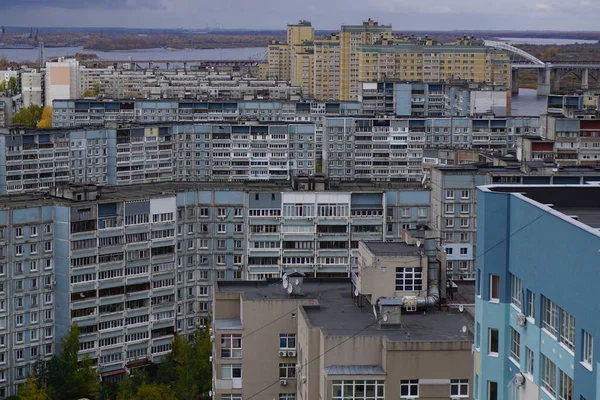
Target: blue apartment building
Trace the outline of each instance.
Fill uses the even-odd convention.
[[[600,335],[600,321],[595,296],[600,275],[598,268],[600,244],[600,187],[592,184],[587,185],[483,186],[478,189],[478,202],[476,314],[474,353],[474,399],[505,399],[597,399],[600,394],[599,347],[594,342]]]

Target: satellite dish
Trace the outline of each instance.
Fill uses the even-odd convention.
[[[383,316],[383,321],[386,322],[387,322],[388,318],[388,316],[389,315],[385,314]]]
[[[295,285],[299,285],[299,283],[300,283],[298,279],[296,279],[294,283]]]
[[[355,288],[354,293],[355,297],[358,297],[359,296],[359,292],[358,289]]]
[[[286,279],[284,279],[282,283],[283,284],[283,288],[286,289],[288,288],[289,284],[288,280]]]
[[[467,326],[463,325],[463,327],[461,329],[462,332],[465,333],[467,332]]]
[[[291,294],[293,290],[293,286],[292,285],[288,285],[287,287],[287,291],[290,295]]]
[[[416,245],[419,249],[421,246],[421,241],[419,240],[416,241]]]
[[[464,311],[464,307],[461,303],[461,306],[460,304],[458,308],[459,312],[463,313],[462,312]]]

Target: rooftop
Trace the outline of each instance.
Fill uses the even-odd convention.
[[[305,278],[302,288],[304,294],[303,298],[308,300],[312,299],[318,302],[317,306],[305,305],[304,310],[312,326],[321,327],[326,335],[335,336],[386,336],[390,341],[407,342],[423,342],[472,341],[472,320],[469,315],[464,313],[440,311],[436,309],[431,309],[426,312],[403,314],[401,326],[397,327],[380,327],[370,305],[359,307],[355,304],[351,296],[351,279],[339,278]],[[285,300],[290,298],[287,292],[283,289],[280,279],[270,279],[265,281],[221,281],[216,284],[218,292],[226,292],[241,293],[244,300],[249,301],[274,300]],[[467,326],[467,333],[462,332],[462,326]]]
[[[555,210],[594,229],[600,229],[600,186],[591,184],[586,185],[539,185],[525,186],[521,185],[517,186],[508,185],[496,186],[487,186],[489,190],[495,192],[514,193],[518,193],[532,200]]]
[[[365,246],[369,249],[372,254],[376,256],[412,256],[419,255],[419,249],[416,245],[411,245],[401,242],[364,242]]]

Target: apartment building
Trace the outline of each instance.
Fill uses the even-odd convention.
[[[595,92],[585,92],[583,93],[576,93],[565,95],[560,95],[552,94],[547,97],[547,108],[548,114],[560,114],[565,117],[572,118],[595,118],[599,109],[600,96]]]
[[[25,71],[21,73],[21,90],[23,105],[26,108],[32,105],[43,106],[44,104],[44,77],[43,73],[37,70],[33,70],[29,71]]]
[[[453,116],[466,116],[475,117],[488,116],[505,117],[508,113],[507,105],[506,88],[500,85],[486,84],[476,84],[464,82],[444,83],[426,83],[382,81],[383,82],[363,82],[358,100],[362,105],[365,114],[380,116],[381,115],[394,115],[398,117],[430,117]]]
[[[526,132],[537,132],[539,121],[535,118],[505,118],[483,119],[459,118],[408,118],[404,119],[367,117],[340,118],[331,117],[325,119],[323,139],[323,163],[327,168],[329,177],[343,179],[361,179],[389,180],[395,178],[411,181],[421,181],[423,177],[424,148],[447,147],[485,149],[502,149],[516,144],[516,137]]]
[[[117,185],[166,181],[186,181],[289,180],[294,176],[316,174],[315,124],[306,123],[293,124],[281,123],[247,125],[211,124],[120,125],[113,128],[93,128],[37,130],[11,129],[7,134],[0,136],[0,156],[5,162],[0,168],[0,193],[14,193],[47,189],[61,182],[88,183]]]
[[[291,56],[290,71],[290,79],[291,85],[302,88],[310,99],[314,91],[313,82],[314,84],[314,66],[315,58],[313,42],[306,41],[299,44],[290,45],[292,49],[290,56]]]
[[[558,168],[552,164],[544,166],[543,162],[524,162],[523,165],[509,166],[499,166],[483,163],[453,166],[434,166],[431,170],[430,182],[431,194],[431,227],[446,252],[447,260],[448,276],[456,280],[475,279],[475,262],[484,250],[477,242],[476,231],[478,225],[477,216],[477,187],[491,184],[546,185],[582,184],[600,180],[600,172],[590,167],[564,167]]]
[[[476,314],[476,330],[474,363],[475,397],[481,399],[508,399],[512,398],[533,399],[593,399],[598,397],[598,347],[595,342],[600,334],[593,298],[599,276],[595,261],[600,243],[596,211],[600,194],[596,185],[550,187],[546,186],[493,186],[480,187],[478,194],[478,241],[482,254],[477,263]],[[571,273],[565,273],[565,266],[571,267]],[[539,246],[545,242],[552,246]]]
[[[291,75],[290,70],[291,66],[289,56],[289,47],[287,43],[281,43],[275,40],[271,40],[268,45],[267,52],[268,75],[268,79],[291,81]]]
[[[555,115],[545,115],[540,118],[541,130],[541,136],[545,139],[553,143],[553,157],[557,165],[566,166],[597,166],[600,162],[600,139],[597,134],[600,130],[600,121],[594,118],[592,119],[569,118]]]
[[[361,115],[361,104],[357,102],[335,102],[271,101],[260,100],[248,101],[220,101],[160,100],[128,100],[80,99],[78,100],[58,100],[53,103],[53,127],[72,127],[101,124],[112,121],[146,123],[174,122],[229,121],[252,120],[262,121],[303,122],[314,122],[319,126],[323,117],[330,115]],[[318,129],[317,134],[321,133]]]
[[[255,396],[271,399],[372,399],[381,400],[393,398],[469,398],[472,391],[472,367],[470,317],[454,311],[442,312],[427,304],[426,297],[413,296],[428,282],[427,270],[436,271],[440,263],[434,255],[428,256],[418,246],[401,243],[371,243],[360,245],[360,251],[387,257],[371,268],[365,267],[360,271],[359,283],[355,285],[350,279],[331,278],[316,280],[296,271],[281,279],[253,282],[218,282],[214,290],[213,355],[214,394],[220,399],[240,399]]]
[[[311,23],[305,20],[301,20],[296,24],[287,24],[286,44],[273,40],[269,42],[267,53],[268,73],[268,79],[277,80],[294,81],[298,81],[302,82],[303,59],[307,58],[307,69],[312,66],[312,62],[308,63],[309,54],[307,49],[303,49],[304,43],[312,43],[314,39],[314,30]],[[300,57],[299,62],[296,58],[296,51],[305,52],[304,57]],[[311,91],[311,87],[307,86],[302,86],[307,92]],[[300,63],[300,71],[296,70]],[[311,76],[305,78],[312,79],[312,70]],[[294,73],[298,74],[294,80]]]
[[[330,101],[341,98],[340,84],[341,82],[341,38],[339,34],[332,34],[324,39],[313,40],[314,58],[313,89],[312,94],[315,99],[320,99]]]
[[[44,89],[45,99],[44,105],[51,105],[54,100],[59,99],[75,99],[81,96],[79,84],[79,62],[74,59],[66,59],[62,58],[55,62],[46,62]]]
[[[169,350],[174,331],[184,336],[205,323],[212,309],[212,282],[223,280],[256,280],[279,277],[285,272],[303,271],[313,277],[348,277],[358,255],[358,240],[400,240],[403,231],[427,225],[429,218],[429,192],[415,186],[343,185],[324,185],[321,191],[307,190],[295,191],[286,183],[233,183],[225,187],[217,183],[178,182],[112,187],[76,184],[53,187],[45,193],[19,194],[0,196],[0,259],[5,260],[0,269],[0,396],[13,395],[39,358],[54,354],[69,325],[76,322],[80,329],[80,354],[91,357],[104,379],[114,379],[128,368],[160,360]],[[298,210],[308,213],[312,206],[315,216],[298,218]]]

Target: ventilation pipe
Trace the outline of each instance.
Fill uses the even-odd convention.
[[[434,306],[438,304],[440,300],[440,292],[438,280],[438,268],[436,263],[430,263],[428,270],[428,287],[427,296],[417,296],[416,300],[418,307],[427,307]]]

